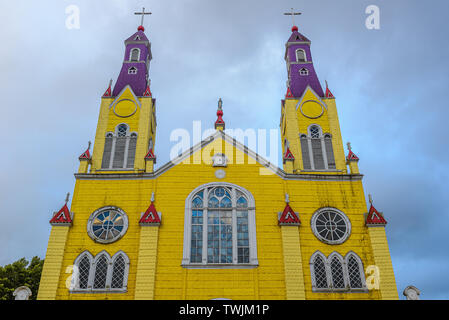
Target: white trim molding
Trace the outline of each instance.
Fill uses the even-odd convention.
[[[183,257],[181,265],[186,268],[210,268],[214,269],[235,268],[253,268],[258,266],[256,232],[255,209],[255,201],[253,195],[247,190],[235,184],[223,182],[213,182],[199,186],[190,193],[186,199],[185,204],[184,234],[183,247]],[[208,192],[214,190],[218,187],[223,187],[230,194],[231,200],[231,206],[221,209],[211,209],[216,212],[220,210],[232,212],[232,263],[212,263],[208,262],[207,242],[208,236],[208,210],[210,211],[208,204]],[[245,210],[248,214],[248,241],[249,255],[248,262],[238,263],[237,234],[237,213]],[[202,235],[201,262],[191,262],[192,221],[192,210],[202,210]],[[193,208],[192,202],[200,192],[203,192],[202,198],[203,200],[202,207]],[[236,205],[241,196],[238,196],[239,191],[246,198],[247,206],[240,208]]]

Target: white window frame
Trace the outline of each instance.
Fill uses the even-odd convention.
[[[307,55],[305,50],[301,48],[297,48],[299,49],[296,49],[295,53],[296,57],[296,61],[300,63],[302,62],[306,62],[308,61],[307,59]],[[302,51],[304,55],[304,61],[300,61],[298,53],[298,52]]]
[[[71,286],[69,289],[70,293],[123,293],[127,292],[127,288],[130,262],[129,258],[126,253],[121,250],[117,251],[112,258],[107,251],[103,250],[94,257],[88,250],[83,252],[75,259],[71,282]],[[111,288],[111,285],[114,263],[120,254],[125,259],[125,268],[124,273],[123,284],[122,288]],[[101,288],[95,289],[93,287],[95,275],[96,263],[103,255],[106,259],[107,263],[107,270],[106,283],[105,288]],[[87,288],[85,289],[79,287],[79,277],[78,268],[80,261],[86,256],[89,258],[90,262],[89,276],[88,281]]]
[[[253,268],[258,266],[256,232],[255,209],[255,203],[253,195],[247,190],[235,184],[222,182],[212,182],[198,187],[191,192],[186,199],[185,204],[184,236],[183,245],[183,257],[181,265],[187,268],[213,268],[217,269],[240,268]],[[248,226],[249,248],[249,263],[238,263],[237,246],[236,208],[233,206],[232,212],[233,226],[233,263],[207,263],[207,201],[208,197],[207,190],[216,187],[223,187],[231,189],[231,199],[233,204],[237,202],[235,189],[241,192],[245,195],[248,202]],[[199,191],[204,191],[203,196],[204,209],[203,210],[203,251],[201,263],[194,263],[190,262],[191,241],[192,201]]]
[[[319,209],[312,215],[311,222],[311,227],[313,232],[317,239],[318,239],[324,243],[331,245],[336,245],[344,243],[349,237],[351,234],[351,224],[350,220],[345,213],[340,210],[337,209],[332,207],[325,207]],[[331,211],[337,214],[341,215],[346,224],[346,231],[342,238],[338,240],[329,240],[324,238],[319,234],[315,223],[317,219],[318,216],[325,211]]]
[[[341,254],[335,251],[333,252],[327,257],[320,251],[316,251],[310,258],[309,263],[311,272],[312,292],[331,292],[350,293],[359,292],[364,293],[368,293],[369,291],[366,286],[366,282],[364,272],[364,268],[363,263],[359,256],[353,251],[349,251],[343,259]],[[316,288],[316,279],[314,269],[314,261],[317,254],[324,260],[326,271],[326,275],[328,287],[326,288]],[[351,288],[350,286],[348,266],[347,262],[352,255],[355,258],[359,266],[360,275],[362,284],[362,288]],[[331,262],[334,257],[338,258],[342,265],[345,288],[333,288],[331,266]]]
[[[130,49],[129,56],[129,61],[140,61],[141,52],[140,48],[139,48],[133,47],[135,48]],[[132,60],[132,54],[134,50],[138,50],[137,60]]]

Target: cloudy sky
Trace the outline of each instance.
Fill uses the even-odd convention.
[[[278,1],[258,0],[113,1],[109,0],[32,1],[18,0],[0,2],[0,84],[2,124],[4,135],[0,165],[0,266],[24,257],[44,256],[50,231],[49,217],[64,204],[65,193],[73,191],[79,156],[94,138],[101,97],[110,79],[116,79],[123,59],[124,40],[134,33],[140,21],[133,13],[144,6],[154,13],[145,21],[146,33],[152,43],[153,58],[150,70],[153,96],[157,98],[158,125],[156,146],[159,166],[169,160],[171,131],[180,127],[192,131],[192,121],[201,120],[204,128],[214,126],[217,98],[222,97],[227,126],[232,128],[279,129],[280,101],[285,93],[286,69],[283,59],[285,44],[290,35],[291,19],[281,14],[293,7],[304,13],[296,21],[302,33],[312,40],[312,52],[316,70],[322,83],[327,80],[336,98],[344,141],[351,141],[353,149],[360,158],[359,166],[364,176],[365,192],[373,194],[376,207],[384,213],[388,221],[387,231],[400,297],[404,288],[411,284],[419,288],[424,299],[449,299],[449,254],[446,245],[449,228],[448,200],[448,133],[449,47],[447,42],[449,1],[434,0],[431,5],[423,1],[351,0]],[[367,30],[365,8],[376,4],[380,9],[380,30]],[[80,8],[80,29],[66,29],[66,8],[71,4]]]

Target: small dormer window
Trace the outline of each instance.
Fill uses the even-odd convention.
[[[133,39],[136,41],[140,41],[141,39],[139,35],[138,35]]]
[[[297,62],[305,62],[307,61],[305,51],[302,49],[298,49],[297,51],[296,49],[296,54]]]
[[[140,57],[140,50],[141,49],[135,48],[131,50],[130,55],[130,60],[133,61],[139,61]]]
[[[132,67],[128,69],[128,74],[137,74],[137,68],[136,67]]]
[[[302,68],[299,70],[299,74],[302,76],[306,76],[310,74],[309,73],[308,69],[304,68]]]

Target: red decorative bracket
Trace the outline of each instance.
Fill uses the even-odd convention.
[[[153,202],[153,200],[150,205],[146,211],[142,216],[139,222],[140,226],[159,226],[161,223],[161,213],[157,212]]]
[[[281,227],[286,225],[291,226],[297,226],[301,225],[300,219],[299,218],[299,214],[293,211],[293,210],[289,205],[288,203],[287,203],[282,213],[280,211],[278,214],[278,223]]]
[[[290,89],[291,88],[287,88],[286,97],[285,95],[286,100],[288,98],[294,98],[294,97]]]
[[[154,163],[156,163],[156,158],[152,150],[153,149],[149,149],[149,150],[146,155],[144,159],[147,161],[150,160],[154,160]]]
[[[149,85],[148,84],[146,90],[143,95],[145,97],[151,97],[152,95],[152,93],[151,93]]]
[[[325,81],[326,83],[326,88],[325,97],[328,98],[335,98],[331,91],[329,90],[328,86],[327,81]]]
[[[377,211],[373,205],[374,204],[371,204],[370,209],[366,217],[366,225],[367,227],[374,226],[385,226],[387,223],[382,213]]]
[[[87,150],[82,154],[80,155],[79,160],[91,160],[90,150],[91,142],[89,141]]]
[[[359,158],[352,152],[351,143],[349,142],[348,141],[347,145],[349,152],[346,158],[347,161],[359,161]]]

